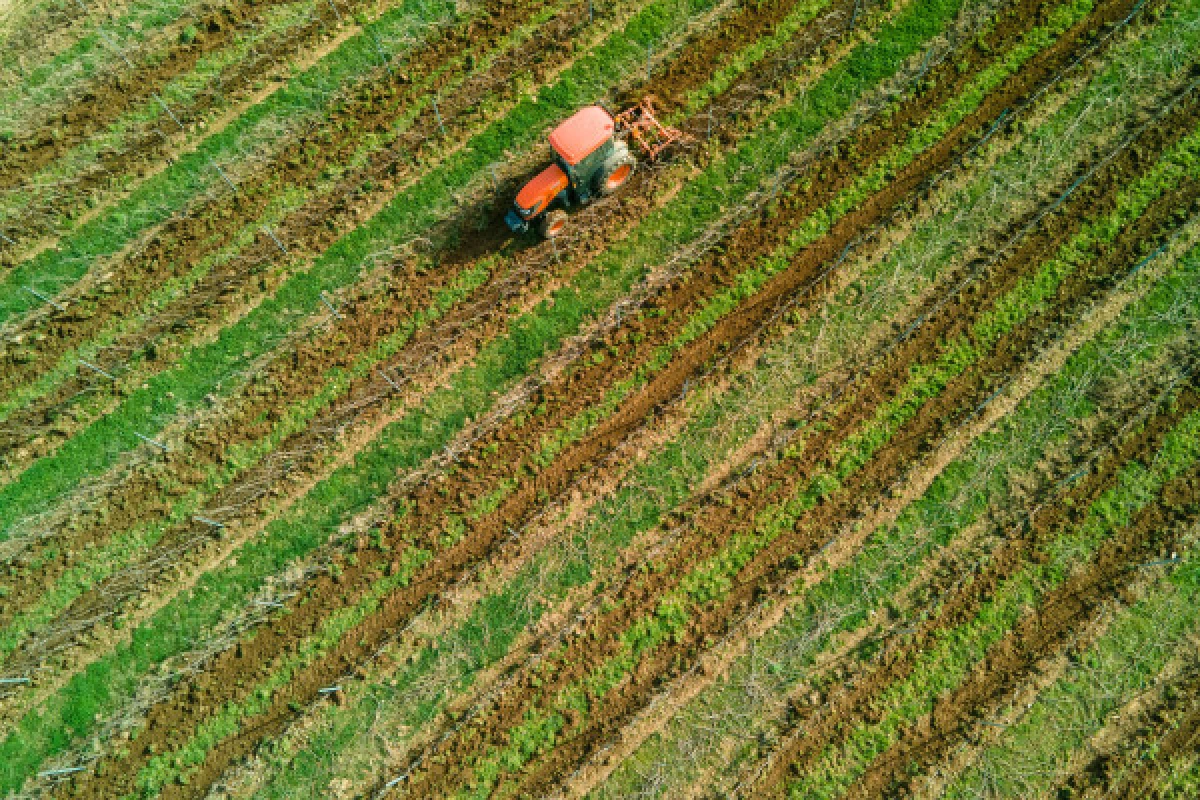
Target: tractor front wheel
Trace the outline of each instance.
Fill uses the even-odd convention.
[[[618,154],[605,163],[598,176],[597,192],[601,195],[606,196],[613,194],[617,191],[628,181],[632,174],[636,163],[634,157],[626,151]]]
[[[543,215],[539,222],[539,231],[543,237],[549,239],[557,237],[565,230],[568,217],[567,213],[561,209],[554,209]]]

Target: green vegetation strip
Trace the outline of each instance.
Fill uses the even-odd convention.
[[[1044,309],[1067,277],[1095,257],[1101,245],[1111,242],[1127,222],[1138,217],[1154,199],[1200,169],[1200,134],[1199,130],[1178,145],[1148,173],[1119,194],[1116,210],[1087,226],[1033,275],[1023,279],[972,327],[972,332],[945,343],[936,362],[912,368],[909,382],[860,429],[834,449],[829,468],[816,474],[796,497],[758,513],[753,532],[736,534],[727,545],[684,577],[677,588],[660,600],[654,614],[638,620],[620,636],[621,651],[577,683],[560,691],[550,704],[551,710],[529,711],[525,720],[510,733],[508,746],[490,753],[476,766],[473,791],[491,791],[501,774],[514,771],[540,752],[551,749],[564,729],[567,711],[576,711],[577,727],[585,726],[590,709],[627,677],[642,659],[669,641],[680,641],[696,611],[726,597],[738,572],[824,499],[839,491],[924,405],[987,353],[1005,336],[1036,313]]]
[[[351,383],[370,373],[376,365],[399,350],[418,331],[426,328],[485,282],[490,275],[495,257],[481,260],[440,293],[429,307],[421,310],[369,352],[358,357],[350,367],[335,369],[326,377],[319,391],[302,403],[296,404],[285,412],[270,435],[249,444],[232,446],[223,464],[210,470],[204,483],[175,504],[167,519],[120,532],[95,549],[76,566],[70,569],[42,595],[34,606],[19,614],[0,633],[0,661],[12,653],[27,634],[46,624],[82,594],[154,546],[169,527],[184,523],[202,510],[202,504],[274,449],[288,436],[303,430],[318,410],[325,407],[347,390]],[[47,561],[59,557],[58,550],[50,548],[29,565],[28,569],[37,570]]]
[[[319,307],[321,293],[334,291],[354,281],[371,254],[424,233],[454,201],[454,196],[489,164],[502,160],[515,142],[526,143],[575,108],[590,101],[623,76],[630,66],[645,56],[645,48],[679,30],[692,13],[703,12],[716,0],[693,0],[688,4],[656,0],[632,18],[623,30],[574,63],[553,86],[544,87],[536,96],[524,99],[504,118],[497,120],[442,165],[397,197],[371,220],[335,242],[308,270],[294,274],[269,298],[235,324],[224,329],[215,341],[190,351],[173,369],[150,378],[144,388],[133,390],[119,407],[65,443],[54,456],[40,460],[0,491],[0,504],[9,515],[0,525],[0,536],[5,538],[13,522],[49,504],[87,478],[114,464],[120,455],[138,445],[131,431],[153,436],[172,416],[200,404],[208,393],[223,391],[222,382],[232,383],[249,368],[253,360],[287,336],[305,310]],[[713,191],[702,182],[694,191]]]
[[[164,123],[164,129],[173,130],[177,127],[157,101],[148,99],[138,106],[123,114],[104,130],[95,132],[88,139],[33,175],[25,177],[26,191],[0,194],[0,220],[19,227],[33,214],[44,213],[66,186],[71,194],[73,178],[96,169],[101,156],[122,152],[157,123]],[[165,84],[157,94],[177,117],[203,92],[219,81],[222,73],[248,59],[256,47],[287,38],[306,26],[320,10],[320,0],[305,0],[299,2],[273,7],[267,10],[262,26],[240,35],[226,47],[202,57],[188,74],[180,76]],[[125,173],[106,177],[109,189],[128,189],[136,179],[131,173]],[[205,110],[204,117],[210,118],[219,112],[228,96],[221,94],[218,102]],[[93,194],[86,201],[89,206],[95,204],[97,195]],[[67,224],[67,220],[58,220],[59,225]]]
[[[880,754],[896,743],[905,729],[921,717],[930,714],[938,697],[951,693],[994,646],[1028,613],[1084,566],[1109,537],[1132,522],[1137,513],[1156,502],[1164,485],[1195,466],[1200,457],[1200,412],[1192,412],[1167,434],[1160,449],[1148,466],[1134,461],[1120,470],[1114,485],[1086,509],[1083,522],[1060,536],[1047,548],[1046,562],[1030,564],[1002,584],[969,623],[939,631],[933,642],[917,659],[908,678],[889,688],[871,707],[883,717],[878,723],[857,728],[841,747],[827,747],[818,763],[801,778],[787,787],[792,798],[833,798],[841,796]]]
[[[646,775],[657,776],[659,765],[672,764],[695,735],[688,720],[703,719],[713,728],[714,767],[720,769],[758,757],[752,735],[785,725],[784,710],[773,720],[747,720],[741,713],[747,706],[746,686],[766,687],[782,698],[810,679],[820,656],[847,634],[864,630],[882,609],[905,616],[894,604],[895,596],[919,576],[924,565],[987,515],[1015,503],[1013,475],[1030,474],[1046,455],[1068,443],[1073,431],[1100,412],[1099,404],[1088,388],[1119,377],[1132,380],[1188,334],[1178,320],[1163,315],[1170,309],[1200,309],[1200,293],[1193,290],[1200,273],[1200,247],[1189,254],[1140,301],[1129,307],[1114,323],[1081,348],[1048,383],[1032,392],[997,428],[976,440],[964,455],[947,466],[919,499],[905,509],[894,524],[873,532],[851,562],[824,577],[780,623],[757,640],[753,654],[738,659],[728,671],[730,680],[705,692],[687,708],[666,735],[650,738],[594,795],[599,798],[625,797],[642,790]],[[686,765],[672,778],[682,784],[696,777],[697,766]],[[729,754],[719,753],[721,738],[735,736],[742,744]],[[1124,347],[1132,337],[1146,345],[1129,355]],[[872,641],[860,654],[868,659],[881,643]]]
[[[598,404],[584,411],[556,436],[545,441],[535,461],[546,465],[566,446],[580,438],[614,412],[625,398],[648,383],[651,377],[662,369],[686,346],[707,332],[745,301],[753,296],[772,278],[787,268],[798,253],[829,232],[833,225],[873,193],[881,190],[898,171],[907,166],[979,106],[987,94],[1038,52],[1053,43],[1061,34],[1089,14],[1093,6],[1092,0],[1073,0],[1072,4],[1054,9],[1048,23],[1025,36],[1023,42],[974,80],[964,93],[943,105],[930,119],[911,134],[906,143],[884,156],[881,162],[809,217],[789,236],[788,241],[754,267],[739,274],[734,285],[709,299],[669,343],[657,348],[647,363],[632,376],[617,383]]]
[[[1110,715],[1151,687],[1170,659],[1182,650],[1191,650],[1187,639],[1195,637],[1200,621],[1200,562],[1194,549],[1188,549],[1166,579],[1157,581],[1137,603],[1119,611],[1103,635],[1069,667],[1067,673],[1039,695],[1033,705],[1015,724],[1003,731],[998,742],[986,747],[970,770],[953,782],[944,793],[945,798],[976,798],[986,793],[1004,797],[1048,796],[1077,750],[1105,725]]]
[[[881,163],[806,219],[786,242],[752,268],[739,273],[733,286],[713,296],[684,325],[681,331],[669,342],[657,348],[645,364],[639,367],[633,375],[616,383],[597,404],[587,408],[553,434],[544,438],[532,461],[543,466],[549,465],[564,448],[579,440],[615,412],[632,393],[648,384],[652,377],[666,367],[683,348],[706,333],[762,288],[772,278],[787,268],[798,253],[827,233],[835,223],[872,193],[882,189],[895,172],[911,163],[926,149],[936,143],[952,127],[977,108],[989,91],[1014,72],[1031,57],[1088,14],[1092,8],[1092,0],[1076,0],[1073,4],[1055,10],[1046,26],[1040,27],[1024,37],[1024,41],[971,84],[963,95],[948,102],[928,121],[910,135],[906,143],[885,156]],[[517,484],[509,483],[488,495],[487,502],[497,505]],[[716,78],[726,84],[731,78],[723,70]],[[765,54],[757,44],[751,53],[760,58]],[[752,64],[756,59],[738,59]]]
[[[379,42],[394,42],[398,52],[443,18],[440,13],[431,14],[427,3],[420,0],[404,0],[308,69],[288,81],[288,85],[247,110],[221,132],[202,141],[195,150],[179,157],[172,165],[144,182],[113,208],[64,237],[59,245],[15,267],[0,282],[0,324],[31,307],[28,300],[18,298],[24,285],[56,290],[80,278],[95,260],[113,255],[143,232],[173,216],[204,191],[222,184],[212,163],[230,165],[249,143],[251,149],[277,135],[280,126],[290,126],[327,110],[328,103],[338,92],[380,69]]]
[[[1165,772],[1158,787],[1161,800],[1193,800],[1200,795],[1200,758],[1195,754],[1175,756],[1170,763],[1165,765]]]
[[[311,493],[293,513],[271,525],[269,535],[241,548],[235,566],[206,574],[193,594],[177,600],[134,634],[133,646],[119,650],[74,678],[64,692],[49,701],[70,730],[81,734],[90,728],[95,713],[129,691],[147,667],[169,656],[194,634],[215,622],[222,610],[239,604],[267,576],[324,541],[338,522],[377,497],[398,469],[417,465],[452,436],[469,417],[485,411],[494,390],[510,384],[544,351],[624,292],[642,272],[638,264],[651,263],[703,229],[720,211],[720,198],[729,185],[746,192],[787,158],[792,142],[782,141],[768,129],[749,138],[746,143],[690,184],[670,207],[652,215],[640,229],[590,267],[575,284],[512,325],[510,335],[482,353],[475,366],[453,380],[450,389],[435,394],[423,409],[390,426],[377,443]],[[21,722],[21,728],[0,750],[22,755],[26,774],[45,756],[21,745],[24,738],[36,741],[47,726],[46,713],[34,713]],[[892,58],[876,62],[872,48],[858,58],[857,84],[860,90],[883,78],[907,53],[892,53]],[[773,115],[776,124],[795,119],[802,136],[812,137],[825,120],[806,115],[801,126],[798,107],[790,106]],[[915,29],[929,36],[956,5],[929,3],[941,16]],[[850,106],[854,95],[838,94],[839,102],[825,106],[830,116]],[[620,52],[641,58],[641,47],[623,47]],[[822,87],[831,95],[837,82]],[[114,682],[127,688],[121,692],[113,691]],[[570,96],[563,96],[565,104],[576,105]],[[552,110],[544,116],[552,119],[558,115]],[[845,83],[843,74],[831,79]]]

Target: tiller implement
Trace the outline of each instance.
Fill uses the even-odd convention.
[[[578,111],[552,131],[549,137],[554,162],[529,181],[517,195],[514,208],[506,214],[505,221],[514,232],[523,233],[535,225],[543,237],[552,238],[562,233],[567,223],[566,209],[616,192],[629,180],[638,161],[630,150],[630,142],[644,160],[653,161],[670,146],[686,139],[684,134],[659,122],[654,112],[652,98],[646,97],[640,104],[614,116],[600,106],[591,106]]]

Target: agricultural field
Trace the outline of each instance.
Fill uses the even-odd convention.
[[[15,798],[263,800],[378,798],[1200,798],[1200,0],[31,0],[0,3],[0,797]],[[644,154],[619,190],[571,208],[560,234],[514,233],[504,221],[520,189],[550,161],[549,132],[583,107],[633,108],[647,98],[679,139],[653,159]]]

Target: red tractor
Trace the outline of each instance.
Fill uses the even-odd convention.
[[[524,233],[535,225],[543,237],[552,238],[562,233],[567,223],[566,208],[614,193],[628,181],[636,165],[636,160],[629,147],[630,140],[645,158],[653,160],[668,146],[685,138],[678,130],[661,125],[654,115],[651,98],[645,98],[641,104],[613,117],[601,106],[590,106],[577,112],[554,129],[549,136],[554,162],[529,181],[517,195],[514,208],[506,214],[505,221],[513,232]]]

